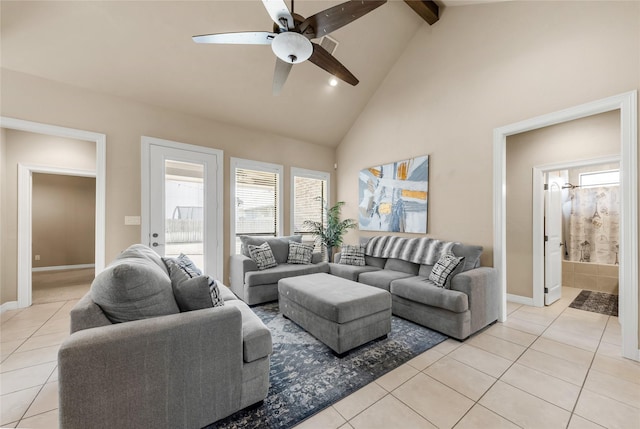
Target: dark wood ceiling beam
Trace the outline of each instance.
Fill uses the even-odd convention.
[[[435,24],[439,19],[439,7],[434,1],[430,0],[404,0],[406,4],[407,4],[419,15],[427,22],[431,25]]]

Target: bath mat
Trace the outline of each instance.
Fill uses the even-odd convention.
[[[271,330],[273,342],[270,370],[270,386],[268,395],[263,404],[257,408],[242,410],[207,427],[207,429],[290,428],[432,347],[447,339],[444,335],[392,315],[392,330],[386,339],[373,341],[351,351],[343,358],[336,357],[330,349],[290,320],[284,318],[279,312],[278,303],[270,303],[251,308]]]
[[[569,306],[569,307],[611,316],[618,316],[618,295],[611,294],[586,290],[582,290],[580,293]]]

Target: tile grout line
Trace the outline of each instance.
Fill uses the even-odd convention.
[[[609,315],[607,319],[607,323],[605,324],[605,328],[602,333],[595,351],[584,379],[577,398],[571,413],[571,418],[575,415],[575,411],[577,407],[579,401],[582,394],[585,389],[584,387],[586,383],[586,381],[589,376],[592,367],[597,355],[597,352],[602,342],[602,339],[606,330],[606,326],[608,323],[611,316]],[[578,416],[592,423],[599,425],[599,424],[583,416],[579,415]],[[569,424],[571,422],[570,418]]]
[[[496,380],[481,396],[476,402],[477,405],[483,406],[480,402],[485,395],[493,388],[498,381],[501,381],[506,384],[514,388],[532,396],[560,409],[566,411],[570,413],[569,418],[567,425],[569,424],[574,413],[573,410],[575,410],[578,400],[582,391],[582,387],[581,389],[575,403],[572,411],[569,411],[554,404],[529,392],[527,392],[502,380],[502,377],[516,364],[518,359],[528,350],[532,348],[530,347],[540,338],[541,338],[545,331],[563,314],[567,307],[564,310],[558,314],[553,320],[537,337],[528,347],[527,345],[525,349],[512,363]],[[493,412],[508,421],[516,425],[517,426],[521,427],[521,426],[514,422],[513,422],[505,417],[488,408],[487,407],[488,410]],[[468,410],[456,423],[456,425],[467,415],[470,410]],[[583,381],[583,386],[586,379],[586,378],[590,369],[590,366],[585,376],[585,378]],[[592,358],[592,363],[595,358],[595,353],[594,351],[594,355]],[[525,321],[528,323],[532,323],[536,324],[533,322]],[[550,376],[553,377],[553,376],[545,373],[545,374]],[[552,355],[548,355],[554,357],[556,357]],[[533,350],[537,351],[538,350],[532,349]],[[530,368],[534,370],[536,369]],[[494,354],[495,356],[495,353],[491,353]],[[456,358],[451,357],[454,359]],[[520,331],[523,332],[525,331]],[[533,335],[535,334],[530,334]],[[543,353],[545,352],[540,352]],[[572,384],[574,383],[569,383]]]
[[[19,348],[23,346],[25,342],[34,337],[34,334],[39,330],[55,316],[67,303],[71,301],[72,300],[68,300],[66,301],[62,301],[60,302],[64,302],[54,313],[43,322],[42,323],[37,329],[22,342],[20,346],[19,346],[6,357],[8,358],[18,351]],[[25,351],[37,350],[45,347],[37,347],[37,348],[29,350]],[[50,346],[44,346],[47,347],[52,347]]]
[[[373,383],[376,383],[379,387],[385,391],[385,395],[381,398],[377,400],[372,404],[368,406],[348,420],[347,419],[347,423],[349,423],[359,415],[363,413],[378,403],[387,396],[391,396],[410,409],[418,415],[418,416],[432,425],[435,426],[431,421],[427,419],[409,405],[392,394],[392,391],[397,389],[415,377],[419,374],[424,373],[410,365],[409,366],[417,371],[417,373],[408,379],[403,382],[391,391],[389,391],[379,384],[374,379]],[[428,365],[427,368],[447,356],[452,352],[462,345],[462,344],[446,353],[438,352],[443,355],[435,361]],[[445,342],[444,341],[431,348],[432,349]],[[338,412],[344,419],[344,416]],[[431,349],[429,349],[422,353],[424,353]],[[404,364],[408,365],[408,361]]]
[[[54,316],[60,312],[69,301],[67,300],[49,317],[28,337],[22,341],[21,345],[8,355],[3,362],[10,357],[13,356],[22,345],[31,338],[33,338],[33,335],[47,323],[52,320]],[[41,384],[37,394],[35,395],[33,399],[26,408],[20,419],[15,422],[19,425],[21,421],[25,419],[24,417],[38,397],[55,371],[57,371],[57,364],[47,377],[44,383]],[[32,388],[38,386],[36,385],[24,389],[20,389],[16,391],[16,392]],[[34,417],[44,413],[39,413],[29,417],[27,418]],[[49,363],[54,361],[44,362],[45,363]],[[41,348],[37,348],[32,350],[37,350]],[[25,367],[26,368],[31,367],[36,365]],[[13,393],[15,392],[9,392],[6,394]],[[53,411],[49,410],[45,412]]]
[[[32,401],[26,409],[22,416],[18,421],[17,426],[19,426],[22,421],[25,420],[25,416],[42,391],[53,374],[57,369],[57,364],[56,365],[48,376],[44,383],[43,382],[40,389]],[[45,321],[34,333],[40,329],[56,315],[67,303],[72,300],[68,300],[63,302],[65,303]],[[54,410],[49,410],[42,413],[35,414],[32,416],[27,417],[27,419],[33,417],[43,414],[47,412],[53,411]],[[16,352],[14,351],[11,355]],[[32,337],[31,335],[28,339]],[[56,364],[57,360],[56,358]]]

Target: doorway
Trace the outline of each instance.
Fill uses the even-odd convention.
[[[620,161],[619,155],[565,163],[560,163],[534,167],[533,172],[534,189],[533,198],[533,222],[534,236],[542,237],[546,235],[549,215],[544,208],[547,192],[544,185],[555,180],[560,190],[560,207],[555,209],[553,215],[561,221],[561,243],[559,259],[561,263],[561,281],[563,286],[596,291],[619,295],[620,203],[619,171]],[[544,249],[549,243],[541,240],[534,240],[534,306],[549,305],[546,292],[549,287],[547,281],[549,253]],[[611,172],[618,171],[617,180],[599,179],[594,174],[603,171]]]
[[[148,245],[161,256],[174,257],[182,253],[188,256],[205,273],[215,278],[223,278],[223,257],[222,253],[223,229],[222,197],[223,193],[223,152],[218,150],[148,137],[142,137],[142,215],[141,242]]]
[[[622,330],[622,356],[634,360],[640,360],[640,354],[638,348],[638,199],[637,103],[637,90],[629,92],[494,129],[494,265],[498,271],[498,278],[502,291],[502,309],[499,321],[506,320],[506,212],[506,141],[508,136],[524,132],[616,110],[620,111],[621,151],[620,182],[623,195],[621,209],[620,234],[620,300],[623,305],[620,311],[620,319]]]
[[[79,299],[88,291],[95,274],[95,174],[87,177],[80,175],[75,176],[46,173],[33,173],[32,178],[32,248],[33,258],[32,281],[32,304],[38,304]]]
[[[95,269],[97,274],[103,270],[105,265],[105,226],[106,142],[106,136],[102,134],[81,130],[5,117],[0,117],[0,127],[6,129],[51,136],[85,141],[95,144],[95,170],[87,172],[95,176],[96,200],[95,215]],[[31,197],[31,174],[47,168],[42,165],[23,164],[18,167],[17,188],[18,197],[17,206],[17,269],[15,273],[17,286],[16,301],[5,302],[2,306],[2,310],[29,307],[32,302],[32,263],[33,259],[31,241],[32,210]],[[59,169],[63,174],[66,169]]]

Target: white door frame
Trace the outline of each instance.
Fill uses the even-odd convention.
[[[104,270],[106,254],[105,250],[106,224],[106,135],[98,133],[46,124],[5,117],[0,117],[0,127],[10,129],[92,142],[96,144],[96,170],[91,172],[78,170],[29,165],[19,165],[18,190],[18,269],[17,274],[18,288],[17,292],[18,298],[17,307],[22,308],[31,306],[31,272],[32,268],[31,219],[31,173],[36,172],[47,172],[58,171],[52,174],[86,175],[91,174],[96,180],[95,270],[96,274]]]
[[[620,319],[622,330],[622,356],[636,360],[640,360],[640,352],[638,348],[638,167],[638,129],[637,90],[628,92],[494,129],[494,251],[494,265],[498,270],[498,279],[502,292],[500,321],[506,320],[506,189],[506,141],[508,136],[598,114],[620,109],[621,137],[620,167],[621,177],[621,192],[620,255],[620,277],[619,281],[620,301],[623,306]]]
[[[613,156],[549,164],[533,167],[533,261],[533,306],[544,307],[544,274],[545,270],[544,249],[544,242],[542,238],[544,235],[544,174],[549,172],[601,164],[620,162],[620,155]]]
[[[32,301],[32,227],[32,181],[33,173],[37,173],[96,178],[96,171],[59,168],[37,165],[26,164],[18,163],[18,232],[19,236],[18,245],[19,249],[18,268],[18,280],[19,284],[18,305],[19,308],[31,306]],[[21,292],[20,288],[25,288]]]
[[[215,245],[216,251],[216,262],[215,273],[211,272],[210,274],[219,280],[224,282],[224,260],[223,256],[224,226],[223,218],[224,214],[223,206],[224,178],[224,151],[202,146],[188,144],[146,136],[142,136],[141,141],[141,195],[142,199],[141,204],[141,243],[145,243],[149,242],[150,229],[150,186],[149,179],[150,157],[150,151],[152,145],[175,149],[188,151],[211,155],[215,155],[217,162],[215,175],[216,187],[216,194],[215,229],[216,241]]]

